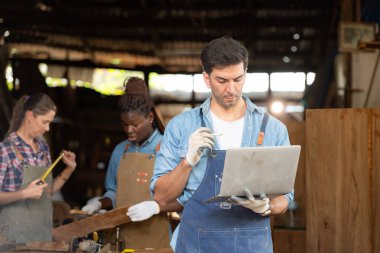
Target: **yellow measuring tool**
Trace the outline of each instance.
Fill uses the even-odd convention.
[[[40,181],[37,182],[38,185],[40,185],[44,183],[46,178],[50,173],[56,165],[62,158],[64,155],[64,154],[62,151],[59,156],[51,165],[45,172],[42,176],[41,175]]]
[[[128,248],[129,249],[124,249],[124,250],[120,252],[122,253],[132,253],[136,250],[132,249]]]

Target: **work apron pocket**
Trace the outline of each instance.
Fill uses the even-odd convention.
[[[259,228],[239,229],[232,228],[230,229],[199,229],[198,231],[199,253],[219,252],[240,253],[266,253],[271,252],[271,247],[269,243],[269,239],[268,230],[266,227],[257,227]]]

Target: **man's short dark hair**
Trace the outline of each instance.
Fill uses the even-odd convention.
[[[244,45],[238,41],[229,36],[224,36],[210,41],[203,49],[201,55],[201,59],[204,71],[209,74],[211,73],[214,67],[223,67],[232,65],[236,65],[242,62],[246,71],[248,64],[248,52]]]

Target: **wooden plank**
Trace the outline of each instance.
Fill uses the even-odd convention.
[[[379,186],[374,177],[378,180],[379,166],[373,166],[375,156],[380,153],[373,154],[373,135],[374,129],[373,118],[375,114],[379,114],[380,110],[364,109],[327,109],[323,110],[307,110],[306,115],[306,155],[307,171],[306,175],[307,203],[307,229],[306,244],[308,253],[330,252],[345,253],[364,252],[375,253],[378,246],[379,226],[376,222],[379,218],[379,207],[374,201],[380,193]],[[375,132],[380,130],[378,124]]]
[[[55,228],[54,227],[52,232],[54,241],[66,241],[71,242],[72,239],[85,236],[93,232],[101,230],[113,228],[119,225],[130,222],[130,220],[126,213],[129,207],[130,206],[122,206],[122,207],[114,209],[103,214],[96,215],[77,221]]]
[[[30,241],[26,243],[12,244],[6,244],[0,245],[0,252],[7,253],[27,252],[28,253],[40,253],[42,252],[47,253],[68,252],[70,251],[70,244],[67,242],[56,242],[36,241]]]
[[[372,126],[373,143],[372,144],[373,150],[372,154],[373,162],[371,171],[373,180],[372,182],[372,188],[373,196],[370,198],[373,199],[373,203],[370,203],[374,206],[372,215],[373,217],[373,231],[374,237],[373,235],[374,252],[380,252],[380,154],[380,110],[374,110]]]
[[[306,250],[306,231],[304,230],[279,229],[278,229],[275,228],[273,231],[273,245],[274,253],[304,253]]]
[[[291,213],[289,210],[285,213],[281,215],[274,216],[273,221],[273,227],[290,228],[294,227],[297,228],[306,228],[306,159],[305,161],[306,153],[306,134],[305,132],[306,126],[305,122],[300,122],[292,120],[283,121],[287,127],[291,145],[301,145],[301,150],[300,157],[298,165],[297,172],[294,189],[295,193],[295,200],[298,206],[296,210]]]
[[[70,249],[70,244],[67,242],[62,241],[58,242],[51,242],[33,241],[29,241],[28,243],[27,241],[26,248],[29,250],[51,251],[56,252],[68,252]]]

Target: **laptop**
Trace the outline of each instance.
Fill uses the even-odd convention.
[[[268,195],[281,195],[286,194],[292,191],[294,186],[298,163],[300,154],[301,146],[297,145],[290,145],[292,146],[250,147],[232,148],[226,150],[226,154],[221,182],[221,185],[219,194],[206,200],[207,203],[216,202],[221,202],[226,201],[231,195],[240,196],[245,196],[244,191],[245,188],[249,189],[253,195],[267,194]]]

